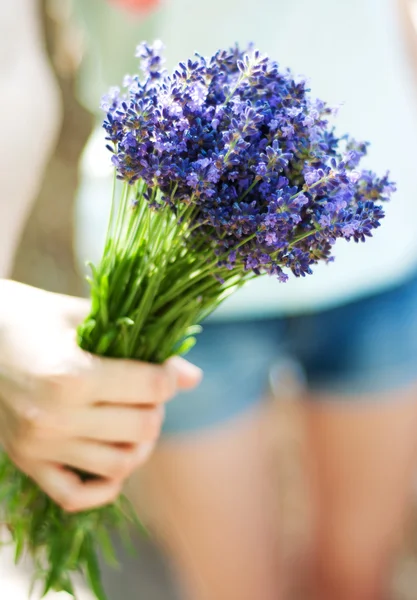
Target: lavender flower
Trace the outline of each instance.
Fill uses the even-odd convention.
[[[141,179],[147,185],[149,199],[154,196],[153,190],[158,189],[160,194],[156,208],[167,203],[174,208],[186,204],[194,206],[191,246],[202,238],[213,244],[219,257],[228,254],[227,264],[229,269],[273,274],[284,280],[282,269],[289,269],[298,277],[311,272],[311,266],[321,260],[331,260],[331,248],[337,239],[364,241],[379,225],[384,214],[379,202],[387,200],[395,188],[386,174],[381,178],[359,166],[369,144],[337,136],[330,121],[333,112],[323,101],[312,99],[304,82],[295,79],[289,70],[280,69],[277,63],[253,49],[242,51],[236,46],[230,50],[221,50],[208,59],[196,54],[193,59],[179,64],[170,76],[163,70],[162,45],[157,43],[152,46],[141,44],[137,51],[145,78],[129,78],[127,95],[123,97],[115,88],[102,104],[108,114],[104,123],[119,178],[131,184]]]
[[[224,299],[251,278],[266,273],[285,283],[289,271],[298,277],[310,274],[317,261],[331,261],[332,248],[338,238],[364,242],[379,225],[384,215],[380,202],[388,200],[395,188],[387,175],[381,177],[359,167],[368,145],[337,136],[330,122],[334,112],[321,101],[312,99],[304,83],[255,49],[220,51],[208,59],[198,56],[179,64],[171,76],[163,69],[162,44],[140,45],[137,51],[144,76],[127,76],[122,90],[114,87],[101,103],[107,114],[104,125],[118,178],[124,181],[120,191],[114,186],[112,206],[103,254],[99,264],[91,267],[91,312],[78,329],[78,344],[86,351],[103,356],[163,363],[171,356],[186,353],[196,341],[197,327]],[[5,456],[0,462],[0,482],[5,482],[3,517],[17,545],[17,560],[26,546],[38,566],[45,593],[52,589],[75,595],[71,579],[74,571],[85,573],[98,600],[106,598],[100,579],[96,551],[101,543],[109,556],[113,556],[107,529],[121,526],[130,513],[125,499],[82,515],[66,514]],[[78,473],[84,480],[89,474]]]

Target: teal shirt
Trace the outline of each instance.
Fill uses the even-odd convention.
[[[334,306],[393,286],[408,278],[417,267],[417,187],[415,173],[415,148],[417,140],[417,111],[415,80],[407,53],[396,0],[161,0],[161,8],[144,19],[138,18],[111,7],[104,0],[75,0],[84,18],[89,53],[80,76],[79,93],[85,104],[95,111],[101,95],[108,87],[119,84],[126,72],[138,70],[133,55],[136,44],[142,40],[162,39],[167,48],[168,69],[177,61],[186,59],[196,50],[206,55],[237,41],[244,45],[251,40],[283,66],[289,66],[297,73],[304,73],[310,78],[312,93],[333,104],[343,104],[337,119],[339,133],[349,132],[355,138],[372,142],[366,166],[381,174],[388,168],[399,189],[386,209],[387,215],[374,237],[365,244],[338,242],[335,249],[336,263],[316,265],[313,276],[278,284],[273,278],[262,277],[228,299],[216,314],[230,318],[242,315],[261,316],[304,312]],[[108,154],[101,160],[98,148],[105,145],[97,131],[95,141],[90,143],[84,162],[83,194],[79,196],[85,214],[93,215],[96,223],[98,211],[105,216],[107,209],[102,200],[107,184],[95,174],[100,165],[108,166]],[[86,258],[97,257],[100,237],[96,226],[93,233],[80,217]]]

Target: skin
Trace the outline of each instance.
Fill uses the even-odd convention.
[[[78,299],[50,293],[6,280],[0,281],[0,442],[17,466],[29,475],[58,503],[69,511],[77,511],[112,502],[120,492],[124,480],[147,459],[159,435],[164,413],[163,406],[180,389],[186,389],[197,384],[201,376],[200,370],[181,358],[175,358],[160,366],[131,361],[102,359],[84,352],[76,344],[74,328],[86,313],[87,303]],[[63,469],[62,464],[101,476],[98,482],[83,483],[74,475]]]
[[[304,405],[307,434],[307,455],[311,460],[309,467],[314,524],[314,535],[312,541],[312,568],[310,588],[320,600],[338,599],[343,600],[381,600],[386,598],[397,550],[401,544],[403,532],[412,503],[417,453],[417,385],[382,397],[345,398],[317,397]]]
[[[126,10],[133,11],[140,13],[145,13],[154,9],[158,7],[160,3],[160,0],[111,0],[112,3]]]
[[[262,410],[256,410],[240,417],[222,427],[182,438],[177,436],[161,442],[147,465],[130,479],[127,492],[138,512],[153,528],[157,539],[168,554],[186,600],[276,600],[282,597],[283,579],[279,571],[280,548],[276,525],[276,500],[270,462],[272,457],[268,455],[267,432],[268,414]],[[140,594],[140,582],[138,581],[138,598]]]
[[[0,177],[2,197],[0,204],[0,277],[5,277],[10,274],[16,249],[27,217],[42,182],[43,172],[58,136],[62,114],[59,91],[45,54],[38,11],[38,1],[17,0],[13,4],[3,3],[0,9],[0,34],[2,50],[0,54],[0,98],[1,124],[3,139],[7,141],[7,149],[2,154]],[[37,90],[32,94],[27,90]],[[15,126],[19,123],[19,131]]]
[[[405,40],[408,46],[409,54],[414,66],[414,71],[417,72],[417,34],[416,36],[417,28],[417,3],[413,0],[397,0],[399,10],[404,32]]]
[[[412,499],[412,487],[416,464],[417,390],[412,388],[381,398],[302,397],[300,404],[301,417],[305,428],[304,471],[308,473],[309,508],[312,529],[303,562],[296,562],[290,582],[288,570],[280,562],[279,489],[274,483],[280,459],[274,446],[268,443],[272,419],[277,416],[270,404],[242,416],[220,430],[211,430],[194,436],[160,441],[151,459],[129,482],[128,492],[140,515],[146,517],[169,556],[187,600],[240,600],[289,598],[288,587],[308,590],[299,597],[323,600],[383,600],[389,585],[393,566]]]
[[[12,268],[13,257],[22,229],[42,180],[42,175],[59,131],[61,108],[56,86],[44,51],[36,3],[31,0],[16,0],[14,4],[4,3],[0,6],[1,34],[6,49],[0,58],[7,66],[7,74],[0,81],[0,110],[3,135],[8,142],[0,170],[2,197],[0,204],[0,442],[17,466],[29,475],[58,503],[68,511],[79,511],[111,502],[119,494],[124,480],[147,459],[159,435],[164,412],[163,405],[179,390],[195,386],[201,378],[201,371],[184,360],[176,359],[159,366],[130,361],[114,361],[91,356],[77,348],[74,328],[88,313],[88,304],[83,300],[46,292],[7,280]],[[82,483],[62,465],[78,468],[99,475],[100,481]],[[27,94],[26,89],[36,89],[36,94]],[[16,133],[16,122],[22,128]]]
[[[142,444],[153,443],[158,434],[160,407],[180,387],[193,386],[201,375],[184,364],[154,367],[94,359],[78,350],[74,342],[74,324],[84,312],[78,301],[3,281],[1,295],[1,384],[0,437],[17,464],[37,480],[47,492],[70,511],[110,501],[118,493],[122,480],[144,459],[137,455]],[[146,514],[172,559],[187,598],[194,600],[276,600],[283,597],[283,575],[277,566],[279,555],[279,537],[275,527],[277,494],[270,482],[275,457],[265,442],[270,415],[268,407],[246,414],[221,428],[192,436],[161,441],[150,461],[130,480],[129,491],[141,514]],[[319,397],[303,404],[307,436],[312,507],[315,516],[311,549],[311,575],[308,597],[323,600],[380,600],[409,503],[412,475],[414,470],[417,405],[414,388],[390,394],[383,406],[372,398],[350,399]],[[27,66],[25,72],[45,77],[45,85],[37,85],[48,118],[31,119],[26,131],[28,155],[22,177],[22,155],[9,147],[7,157],[11,164],[1,172],[2,187],[9,201],[0,203],[0,275],[8,277],[13,253],[59,126],[59,103],[38,36],[29,48],[22,42],[16,50]],[[63,463],[99,473],[104,480],[83,486],[61,468]],[[8,102],[6,127],[22,114],[18,103],[5,93],[0,102]],[[20,0],[20,15],[32,14],[31,0]],[[16,41],[23,40],[29,31],[22,26],[16,31]],[[22,86],[28,82],[18,70]]]
[[[280,493],[270,484],[279,460],[274,448],[267,445],[269,425],[274,416],[273,408],[267,406],[243,416],[217,430],[210,430],[191,437],[178,437],[160,442],[150,462],[130,481],[129,492],[141,515],[147,515],[170,557],[187,600],[276,600],[290,597],[285,590],[286,569],[279,567],[279,528],[275,526]],[[299,597],[313,600],[386,600],[394,562],[412,500],[412,488],[416,465],[417,419],[417,385],[378,396],[340,397],[302,392],[299,399],[305,436],[305,453],[312,527],[305,563],[298,563],[292,574],[294,582],[305,590]],[[416,13],[408,0],[392,0],[398,2],[406,28],[405,36],[411,50],[417,58]]]

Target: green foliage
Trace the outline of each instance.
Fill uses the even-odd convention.
[[[213,263],[213,249],[207,244],[190,243],[191,234],[188,229],[193,209],[185,204],[181,213],[175,214],[168,206],[157,211],[151,209],[143,197],[144,185],[140,182],[132,186],[124,185],[118,212],[113,209],[105,248],[101,262],[97,267],[91,265],[91,313],[78,328],[78,343],[85,350],[103,356],[137,359],[161,363],[174,354],[184,354],[192,348],[201,329],[197,324],[215,308],[222,299],[243,283],[243,277],[238,279],[225,268],[216,267],[217,280],[212,273],[218,258]],[[121,497],[112,505],[78,514],[67,513],[53,502],[31,479],[17,469],[5,454],[0,459],[0,498],[3,522],[7,524],[15,544],[15,557],[17,562],[27,550],[35,561],[37,578],[43,583],[44,595],[50,590],[65,591],[75,598],[71,576],[77,572],[83,574],[98,600],[107,600],[101,581],[97,553],[101,551],[108,562],[116,567],[117,561],[109,533],[116,529],[129,545],[129,523],[144,529],[125,497]],[[134,206],[129,201],[133,192],[135,199]]]

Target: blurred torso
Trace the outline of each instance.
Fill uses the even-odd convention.
[[[315,266],[314,275],[301,280],[293,278],[286,284],[279,284],[274,280],[262,278],[229,299],[216,315],[230,318],[249,314],[256,316],[320,309],[389,287],[406,278],[417,267],[417,185],[415,174],[417,159],[417,99],[414,77],[403,36],[396,0],[255,0],[161,0],[157,11],[138,25],[138,41],[146,36],[159,37],[167,47],[168,67],[198,51],[205,55],[237,42],[244,45],[251,41],[285,67],[289,66],[295,73],[308,76],[313,94],[334,105],[343,104],[337,119],[338,131],[372,142],[366,165],[382,174],[389,169],[398,188],[382,226],[366,244],[339,242],[336,247],[336,262],[328,266],[323,264]]]

